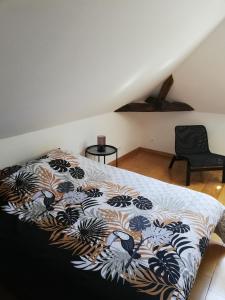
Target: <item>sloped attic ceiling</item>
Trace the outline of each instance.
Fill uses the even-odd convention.
[[[0,138],[12,136],[114,110],[123,105],[146,94],[174,70],[177,66],[222,19],[225,14],[225,0],[167,0],[37,0],[1,0],[0,6]]]
[[[177,68],[173,74],[174,78],[174,83],[168,95],[168,99],[178,100],[183,100],[195,108],[198,112],[205,112],[225,114],[225,19],[207,39],[203,41],[199,47]],[[155,90],[155,94],[157,94],[157,90]]]

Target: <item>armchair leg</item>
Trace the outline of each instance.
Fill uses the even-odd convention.
[[[169,169],[172,168],[173,165],[176,160],[176,156],[174,155],[172,158],[172,159],[169,165]]]
[[[190,177],[191,173],[190,166],[189,162],[187,163],[186,172],[186,186],[189,186],[190,184]]]

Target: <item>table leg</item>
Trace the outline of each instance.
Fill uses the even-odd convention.
[[[100,156],[98,156],[98,162],[100,162]]]
[[[105,163],[105,155],[104,157],[104,165]]]

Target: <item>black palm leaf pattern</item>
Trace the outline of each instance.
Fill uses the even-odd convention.
[[[51,160],[49,163],[50,167],[57,171],[61,173],[64,172],[66,172],[71,165],[70,164],[68,161],[61,159],[54,159],[56,160]]]
[[[145,198],[142,196],[138,196],[137,198],[133,200],[133,204],[138,208],[142,210],[147,210],[152,209],[153,206],[151,201],[149,199]]]
[[[89,208],[91,207],[95,207],[99,204],[98,201],[92,198],[87,198],[89,199],[84,200],[81,205],[83,210],[84,211]]]
[[[174,233],[184,233],[190,231],[190,226],[182,223],[183,222],[178,221],[180,222],[173,222],[165,226],[166,229],[172,231]]]
[[[153,223],[156,227],[163,228],[165,227],[165,224],[162,222],[161,224],[158,219],[157,219],[153,221]]]
[[[77,235],[79,239],[83,242],[87,244],[92,243],[96,244],[95,243],[100,240],[107,236],[107,226],[104,220],[95,218],[91,218],[80,222],[80,223],[78,226],[78,230]]]
[[[14,166],[3,168],[5,169],[1,170],[0,175],[0,179],[3,179],[13,174],[22,168],[22,166],[18,165],[14,165]]]
[[[107,204],[108,204],[115,207],[126,207],[131,205],[132,198],[130,196],[122,195],[120,196],[115,196],[108,200],[107,199]]]
[[[170,284],[176,284],[178,281],[180,277],[180,268],[177,260],[176,259],[176,254],[174,253],[170,253],[165,250],[163,250],[157,252],[156,257],[153,257],[148,260],[150,270],[154,272],[154,273],[158,278],[162,278],[165,283]]]
[[[79,167],[74,167],[76,168],[70,168],[69,173],[70,171],[71,176],[76,179],[81,179],[83,178],[85,174],[84,170]]]
[[[190,246],[191,242],[192,241],[190,241],[185,237],[180,236],[179,234],[175,234],[171,240],[170,244],[175,250],[178,256],[180,256],[182,252],[188,249],[195,248],[192,246]]]
[[[69,207],[64,211],[59,211],[57,214],[56,218],[57,222],[61,225],[68,226],[72,225],[78,220],[79,216],[79,211],[75,208]]]
[[[104,193],[100,192],[100,190],[96,188],[92,188],[94,189],[91,189],[84,192],[86,193],[88,197],[93,198],[101,197],[103,194]]]
[[[71,191],[74,191],[74,187],[73,183],[69,181],[65,181],[65,182],[60,183],[57,188],[57,191],[63,193],[67,193]]]
[[[205,237],[202,237],[199,241],[199,245],[198,245],[199,247],[199,251],[200,249],[201,256],[203,256],[208,245],[209,241],[209,240],[208,238],[204,236]]]
[[[30,195],[34,192],[36,191],[39,180],[38,180],[37,176],[29,172],[23,172],[25,171],[17,173],[9,178],[11,179],[7,181],[7,184],[11,190],[8,191],[11,192],[15,195],[22,197],[26,195]]]
[[[150,226],[150,222],[149,221],[146,217],[142,216],[137,216],[133,218],[132,218],[129,223],[129,226],[131,230],[136,231],[140,231],[144,230],[148,227]]]

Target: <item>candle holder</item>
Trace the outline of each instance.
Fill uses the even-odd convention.
[[[104,135],[101,135],[97,136],[97,149],[99,152],[103,152],[105,151],[106,137]]]

